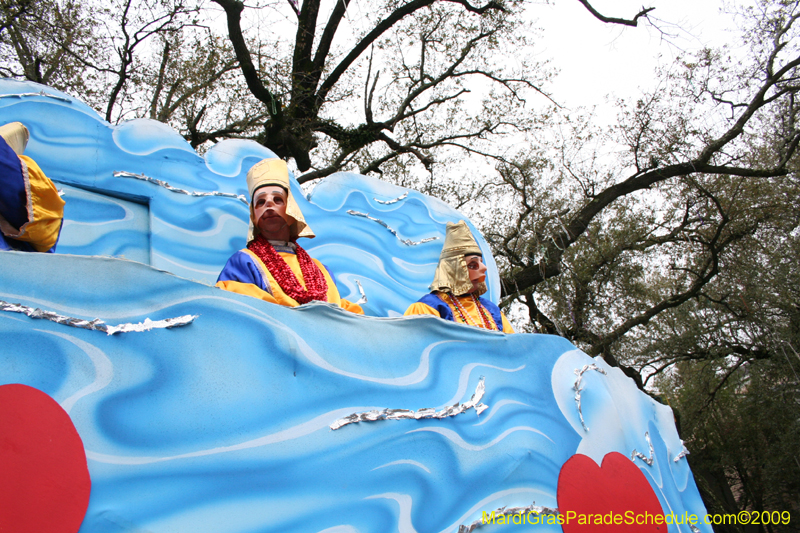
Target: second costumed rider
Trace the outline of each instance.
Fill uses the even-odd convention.
[[[247,248],[236,252],[228,261],[219,276],[216,286],[229,291],[254,297],[276,304],[293,307],[315,300],[334,304],[354,313],[363,314],[361,307],[340,297],[333,278],[323,264],[312,258],[295,242],[299,237],[314,238],[314,233],[307,224],[291,192],[287,165],[282,159],[265,159],[253,166],[247,174],[247,185],[251,200],[250,211],[250,227]]]
[[[432,292],[410,306],[404,314],[411,315],[430,314],[447,320],[506,333],[514,333],[513,328],[497,305],[479,296],[488,290],[485,283],[485,273],[487,268],[482,261],[482,252],[464,221],[460,221],[456,224],[448,223],[444,245],[431,287]]]

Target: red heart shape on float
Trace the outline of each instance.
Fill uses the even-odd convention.
[[[564,533],[574,533],[631,532],[666,533],[668,527],[665,523],[661,505],[649,482],[637,466],[628,458],[618,452],[612,452],[604,456],[601,467],[587,456],[580,454],[573,455],[562,467],[558,479],[557,497],[559,512],[564,520],[562,527]]]
[[[91,485],[83,443],[69,416],[59,404],[42,391],[25,385],[11,384],[0,386],[0,499],[0,531],[11,533],[76,533],[80,527],[88,507]]]

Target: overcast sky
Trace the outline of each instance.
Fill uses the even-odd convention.
[[[718,47],[732,39],[729,29],[735,24],[731,17],[722,13],[723,1],[716,0],[592,0],[591,4],[603,15],[631,19],[643,6],[657,8],[650,14],[667,36],[643,22],[636,28],[603,23],[594,17],[576,0],[552,0],[548,3],[532,4],[527,12],[542,30],[544,49],[540,49],[543,58],[552,58],[560,73],[554,83],[553,93],[559,103],[568,107],[602,105],[606,94],[614,93],[618,96],[635,96],[642,92],[638,89],[652,87],[652,75],[658,63],[670,63],[681,50],[696,50],[706,46]]]

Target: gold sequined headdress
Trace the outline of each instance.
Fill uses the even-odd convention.
[[[282,187],[287,191],[287,198],[286,213],[292,221],[290,225],[290,237],[293,241],[300,237],[311,238],[315,237],[314,233],[305,221],[302,213],[292,194],[289,179],[287,163],[280,159],[275,158],[271,159],[265,159],[254,165],[249,171],[246,178],[250,200],[250,224],[247,242],[251,241],[260,233],[255,221],[254,210],[252,202],[255,191],[262,186],[275,185]]]
[[[465,259],[465,255],[482,255],[482,251],[475,240],[466,223],[462,220],[457,223],[447,223],[445,242],[435,274],[433,282],[430,286],[431,290],[451,293],[456,296],[468,293],[474,289],[469,277],[469,273]],[[485,284],[475,295],[483,294],[486,289]]]

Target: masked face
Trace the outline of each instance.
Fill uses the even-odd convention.
[[[287,193],[283,188],[278,186],[265,186],[258,189],[255,193],[253,204],[255,222],[261,233],[266,239],[288,241],[290,237],[290,218],[286,215]]]
[[[469,275],[469,278],[473,285],[473,289],[469,292],[475,292],[481,290],[481,284],[485,283],[487,267],[484,264],[480,255],[467,255],[465,258]]]

